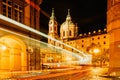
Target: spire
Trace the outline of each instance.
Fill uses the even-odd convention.
[[[67,17],[70,17],[70,9],[68,9],[68,13]]]
[[[68,14],[66,18],[66,20],[71,20],[70,11],[70,9],[68,9]]]
[[[51,19],[56,19],[54,13],[54,8],[52,8],[52,14],[50,18]]]

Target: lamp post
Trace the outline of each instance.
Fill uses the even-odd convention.
[[[89,49],[89,53],[93,55],[92,61],[94,65],[94,62],[96,66],[96,63],[102,61],[100,60],[101,58],[101,51],[99,47],[92,47]]]

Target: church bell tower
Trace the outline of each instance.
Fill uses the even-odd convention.
[[[48,35],[53,38],[58,39],[59,35],[58,37],[58,24],[56,20],[56,18],[54,14],[54,9],[52,7],[52,14],[50,18],[48,26],[49,26],[49,31]],[[49,39],[48,38],[48,43],[54,45],[55,45],[55,42],[53,40]]]

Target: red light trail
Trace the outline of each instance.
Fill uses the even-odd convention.
[[[36,4],[33,2],[29,0],[25,0],[25,1],[38,11],[40,11],[40,7]],[[40,5],[42,2],[42,0],[40,0]]]

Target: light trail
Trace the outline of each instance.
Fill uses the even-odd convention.
[[[50,18],[50,15],[40,8],[39,5],[35,4],[34,2],[29,0],[25,0],[26,2],[38,11],[39,11],[48,18]],[[43,0],[39,0],[40,2],[40,4],[42,4]]]
[[[0,15],[0,19],[4,20],[5,21],[9,22],[22,28],[30,31],[34,33],[45,37],[57,42],[58,43],[59,43],[72,49],[73,49],[79,53],[77,54],[79,54],[83,57],[87,57],[85,56],[89,55],[75,48],[64,43],[58,40],[56,40],[56,39],[49,36],[39,31],[32,28],[28,26],[18,22],[14,20],[2,15],[1,13]]]
[[[33,2],[29,0],[25,0],[25,1],[38,11],[40,11],[40,7]],[[42,2],[41,1],[41,3],[42,3]]]
[[[58,47],[44,42],[37,40],[33,38],[28,37],[17,33],[13,32],[12,31],[1,28],[0,29],[0,30],[4,31],[8,33],[13,34],[17,36],[21,37],[32,40],[45,45],[48,46],[52,47],[56,49],[61,49],[58,51],[62,51],[72,55],[75,57],[80,61],[82,58],[80,55],[74,53],[61,48],[62,47]]]

